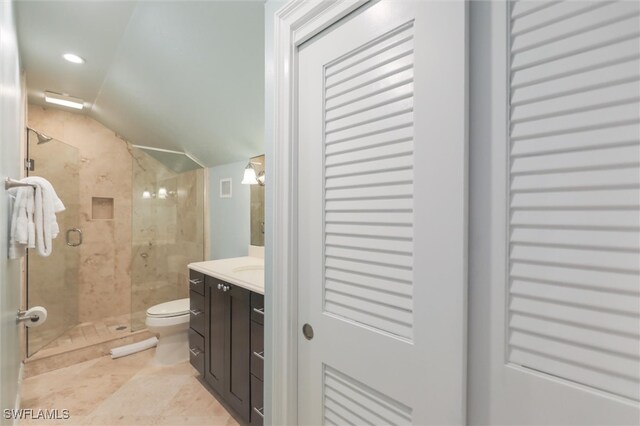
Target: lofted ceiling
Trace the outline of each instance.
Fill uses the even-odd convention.
[[[44,90],[62,93],[85,100],[84,112],[134,144],[187,152],[204,164],[210,166],[246,159],[264,152],[264,1],[237,0],[233,1],[34,1],[18,0],[17,5],[18,38],[23,69],[26,73],[29,103],[44,105]],[[87,60],[85,64],[71,64],[61,57],[70,51]]]

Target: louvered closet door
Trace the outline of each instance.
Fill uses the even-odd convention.
[[[388,425],[460,423],[464,421],[464,334],[466,154],[465,123],[465,2],[415,2],[381,1],[361,10],[304,45],[299,51],[298,198],[299,366],[299,424],[371,424]],[[307,341],[301,330],[305,322],[313,327],[314,337]]]
[[[537,2],[517,1],[508,7],[509,59],[508,129],[506,235],[504,299],[506,312],[492,324],[494,333],[505,333],[505,342],[491,355],[504,364],[495,370],[493,402],[497,410],[494,422],[552,424],[639,424],[640,388],[640,1],[590,1]]]

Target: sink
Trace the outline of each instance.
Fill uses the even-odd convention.
[[[245,265],[247,266],[243,266],[232,269],[232,273],[237,273],[259,271],[264,271],[264,266],[262,265]]]
[[[252,283],[263,282],[264,278],[264,265],[246,265],[244,266],[237,267],[231,270],[231,275],[235,276],[238,279],[243,281]]]

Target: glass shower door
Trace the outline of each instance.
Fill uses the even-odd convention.
[[[44,306],[48,312],[48,318],[41,326],[27,329],[27,355],[31,356],[55,340],[78,322],[78,270],[80,258],[79,233],[73,230],[79,228],[80,221],[79,190],[79,170],[80,162],[79,149],[55,139],[39,144],[35,133],[28,131],[28,156],[34,163],[33,171],[28,172],[30,176],[40,176],[50,181],[67,210],[57,214],[57,220],[60,230],[58,237],[53,240],[53,249],[50,257],[41,257],[36,250],[29,250],[27,257],[27,307]],[[69,240],[66,239],[68,230],[72,230],[69,234]]]
[[[189,164],[190,159],[183,154],[134,148],[133,155],[132,237],[131,286],[131,328],[134,332],[145,328],[146,310],[157,304],[189,296],[187,264],[204,260],[204,171],[197,163]]]

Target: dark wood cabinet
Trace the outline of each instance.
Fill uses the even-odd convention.
[[[190,304],[190,327],[188,334],[190,357],[190,362],[201,375],[205,374],[205,348],[204,337],[205,319],[206,315],[205,311],[204,282],[204,275],[196,271],[189,270]]]
[[[206,350],[205,361],[205,381],[217,392],[223,397],[225,394],[226,335],[229,322],[227,319],[227,298],[225,293],[217,286],[222,282],[206,275],[205,280],[205,346]]]
[[[264,316],[263,296],[252,292],[244,288],[207,275],[202,275],[202,288],[197,284],[191,284],[191,321],[190,338],[191,362],[203,377],[205,383],[213,390],[215,395],[232,410],[242,423],[261,425],[262,401],[263,320]],[[253,399],[255,395],[260,395],[260,401]],[[258,423],[258,413],[261,419]]]
[[[204,375],[205,369],[205,354],[204,337],[191,328],[188,332],[190,355],[190,362],[198,372],[202,375]]]
[[[223,290],[227,296],[226,305],[227,311],[225,317],[226,322],[225,329],[226,333],[225,346],[225,369],[226,373],[225,392],[225,397],[227,401],[245,420],[249,421],[250,403],[250,296],[250,291],[241,287],[226,284]]]
[[[251,401],[250,426],[262,426],[264,415],[263,396],[264,342],[264,296],[256,293],[251,293],[251,322],[250,326],[251,330],[251,360],[250,364],[251,376]]]

